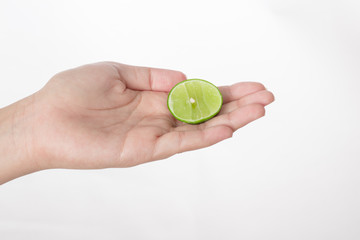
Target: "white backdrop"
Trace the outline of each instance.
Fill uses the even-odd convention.
[[[267,116],[238,131],[233,138],[209,148],[177,155],[169,159],[126,169],[86,170],[49,170],[29,175],[0,186],[0,240],[35,239],[155,239],[207,239],[272,239],[277,240],[360,239],[360,146],[360,94],[360,2],[356,0],[254,0],[250,1],[230,0],[217,1],[195,0],[170,1],[160,0],[110,0],[92,1],[0,0],[0,108],[39,90],[56,72],[87,63],[108,60],[130,64],[174,69],[182,71],[192,78],[204,78],[218,85],[224,85],[247,80],[263,82],[275,95],[277,101],[267,108]]]

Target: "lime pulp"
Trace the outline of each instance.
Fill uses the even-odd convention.
[[[196,124],[201,123],[210,119],[216,115],[221,109],[223,101],[222,96],[219,90],[216,86],[209,82],[205,80],[199,79],[189,79],[179,83],[173,87],[169,93],[167,101],[168,108],[172,115],[177,119],[186,123],[192,124]]]

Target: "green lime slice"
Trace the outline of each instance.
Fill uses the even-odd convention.
[[[177,119],[186,123],[193,124],[197,124],[205,121],[210,119],[216,115],[220,110],[222,106],[223,101],[222,96],[219,90],[216,86],[209,82],[201,79],[189,79],[179,83],[173,87],[169,93],[167,102],[168,108],[172,115]]]

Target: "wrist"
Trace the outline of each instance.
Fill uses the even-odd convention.
[[[21,176],[40,170],[39,165],[38,167],[33,156],[31,133],[32,126],[31,122],[34,96],[31,96],[20,101],[1,109],[0,110],[0,184],[1,184]]]

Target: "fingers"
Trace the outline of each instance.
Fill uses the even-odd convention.
[[[198,129],[194,124],[192,130],[186,131],[174,131],[166,134],[160,137],[157,141],[156,147],[154,151],[153,159],[163,159],[171,156],[178,153],[186,151],[194,150],[207,147],[212,145],[223,140],[231,137],[233,133],[232,129],[226,126],[220,126],[222,125],[207,128],[202,130]]]
[[[233,101],[223,105],[219,115],[231,112],[243,106],[250,104],[258,103],[264,106],[268,105],[269,104],[274,101],[274,96],[270,91],[264,90],[263,90],[247,95],[243,97],[238,100]]]
[[[177,129],[158,138],[155,149],[154,150],[153,159],[163,159],[178,153],[186,151],[194,150],[210,146],[225,139],[230,138],[234,131],[259,118],[265,115],[265,110],[262,104],[250,104],[229,113],[218,116],[201,125],[188,125],[181,131]]]
[[[186,125],[178,127],[175,131],[166,134],[160,137],[157,141],[156,147],[154,151],[153,159],[162,159],[181,152],[193,150],[210,146],[232,136],[233,132],[251,122],[265,115],[265,110],[263,105],[256,103],[258,104],[249,104],[229,113],[218,116],[205,123],[198,125]]]
[[[219,87],[219,89],[222,94],[223,98],[223,104],[233,101],[237,100],[245,96],[255,92],[265,90],[265,88],[261,83],[251,82],[240,82],[242,83],[237,83],[233,85],[229,86],[225,86]]]
[[[261,117],[265,115],[265,109],[263,105],[258,103],[256,103],[252,104],[246,105],[226,114],[219,115],[212,119],[204,123],[204,127],[207,128],[215,126],[224,125],[229,127],[234,131]]]
[[[141,90],[162,91],[166,92],[170,91],[173,86],[187,78],[182,72],[170,70],[154,68],[143,67],[133,66],[117,63],[112,63],[117,70],[120,76],[121,80],[125,81],[128,88],[135,90]]]

